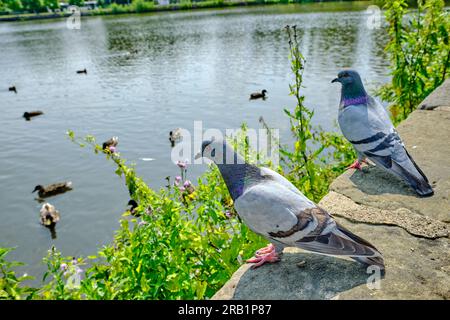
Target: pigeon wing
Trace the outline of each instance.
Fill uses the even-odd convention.
[[[305,201],[303,196],[280,183],[272,180],[265,180],[248,188],[240,197],[235,200],[235,208],[239,215],[251,230],[267,238],[272,238],[272,236],[282,234],[286,235],[281,242],[288,244],[292,244],[315,228],[317,224],[313,217],[304,210],[316,206],[310,201]]]

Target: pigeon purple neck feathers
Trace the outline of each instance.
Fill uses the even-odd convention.
[[[249,164],[245,163],[243,164],[219,164],[217,165],[219,169],[231,196],[234,201],[243,194],[245,189],[252,185],[262,178],[259,168]]]
[[[344,107],[348,107],[346,106],[353,105],[364,104],[368,103],[368,97],[369,96],[365,95],[364,96],[348,98],[343,98],[342,102],[343,106]]]

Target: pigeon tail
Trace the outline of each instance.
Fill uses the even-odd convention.
[[[381,272],[384,274],[385,268],[384,261],[380,252],[371,244],[367,241],[359,237],[340,225],[338,223],[337,226],[338,230],[357,243],[361,246],[365,246],[369,251],[375,253],[371,256],[350,256],[350,258],[367,266],[373,265],[379,267]]]
[[[365,265],[376,265],[382,270],[384,270],[384,263],[381,253],[371,244],[367,241],[359,237],[339,224],[335,223],[333,230],[329,231],[325,228],[325,233],[318,235],[303,238],[295,243],[297,246],[303,249],[322,254],[342,256],[347,256]]]
[[[365,153],[366,156],[378,165],[395,174],[405,181],[409,185],[413,188],[418,195],[423,197],[432,196],[434,192],[428,181],[428,180],[424,173],[415,162],[409,154],[406,149],[403,149],[406,153],[407,158],[406,161],[398,162],[390,156],[379,156],[372,153],[366,152]]]
[[[354,260],[358,262],[363,264],[368,267],[371,266],[375,266],[379,268],[382,275],[386,274],[385,273],[384,259],[380,256],[375,256],[377,257],[350,257]]]
[[[425,174],[419,167],[415,162],[406,149],[405,150],[407,155],[410,160],[421,176],[423,180],[420,180],[420,184],[418,184],[418,187],[414,188],[416,192],[420,195],[425,197],[427,196],[431,196],[435,193],[430,185],[428,180]]]
[[[434,192],[428,181],[428,180],[424,174],[418,167],[412,159],[408,154],[409,159],[414,165],[420,175],[420,176],[415,175],[404,168],[393,160],[392,165],[392,170],[404,179],[415,191],[418,195],[423,197],[432,196]]]

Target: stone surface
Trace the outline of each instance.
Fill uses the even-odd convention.
[[[450,106],[450,79],[447,79],[444,83],[433,91],[419,106],[420,109],[429,110],[431,110],[437,107],[442,106]]]
[[[337,221],[357,234],[362,235],[382,252],[385,260],[386,270],[385,276],[379,283],[379,289],[367,287],[367,282],[372,273],[368,273],[359,263],[340,258],[324,256],[305,252],[295,248],[286,248],[281,262],[275,264],[265,265],[257,269],[250,269],[250,265],[244,265],[236,272],[234,276],[212,299],[396,299],[450,299],[450,244],[448,239],[429,240],[412,236],[402,229],[397,227],[351,223],[342,218],[336,217]],[[306,261],[305,265],[301,268],[297,267],[297,262]]]
[[[320,204],[335,216],[345,217],[353,222],[362,222],[372,224],[379,224],[399,226],[413,235],[432,239],[442,237],[448,237],[450,232],[449,225],[438,220],[418,214],[406,208],[400,208],[392,210],[385,210],[374,207],[357,204],[349,198],[339,193],[332,191],[321,200]]]
[[[377,283],[380,288],[369,288],[367,282],[373,274],[369,273],[358,263],[348,259],[312,254],[296,248],[286,248],[281,262],[253,269],[244,264],[212,299],[450,299],[450,111],[450,79],[445,84],[440,87],[421,104],[433,110],[417,110],[398,126],[398,130],[409,152],[425,173],[433,186],[436,195],[428,198],[420,198],[402,181],[376,167],[365,167],[363,172],[348,171],[336,179],[331,186],[331,192],[318,204],[334,216],[337,221],[356,234],[371,242],[382,252],[386,267],[386,275]]]

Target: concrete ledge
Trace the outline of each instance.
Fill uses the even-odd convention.
[[[286,248],[283,255],[283,260],[276,264],[266,265],[254,270],[248,265],[244,265],[236,272],[234,277],[212,298],[216,300],[267,299],[295,300],[300,299],[450,299],[450,247],[448,239],[429,240],[412,236],[401,228],[389,226],[374,226],[361,223],[355,224],[338,217],[337,221],[357,234],[366,237],[383,253],[386,266],[386,274],[380,283],[380,289],[369,289],[366,284],[369,275],[363,267],[358,263],[344,259],[318,255],[301,251],[295,248]],[[303,267],[299,268],[297,264],[305,260]]]
[[[375,167],[365,167],[363,172],[348,171],[336,179],[330,187],[331,191],[319,204],[334,216],[339,223],[374,244],[383,254],[386,266],[386,274],[379,284],[379,289],[371,289],[366,285],[369,275],[360,264],[346,259],[308,253],[296,248],[285,248],[282,262],[263,266],[254,270],[244,264],[212,299],[450,299],[450,103],[450,78],[421,104],[426,110],[416,110],[397,128],[409,152],[428,177],[435,191],[435,195],[428,198],[420,198],[403,182]]]
[[[426,110],[432,110],[436,108],[436,107],[445,106],[450,106],[449,101],[450,103],[450,82],[448,78],[446,81],[437,88],[419,105],[419,109]]]
[[[323,198],[320,204],[335,216],[345,217],[352,222],[359,222],[373,224],[398,226],[404,229],[411,234],[416,236],[433,239],[443,237],[448,237],[450,233],[449,225],[438,220],[425,216],[419,214],[406,208],[399,208],[391,210],[380,209],[375,207],[367,206],[358,204],[349,198],[339,193],[333,191]]]

